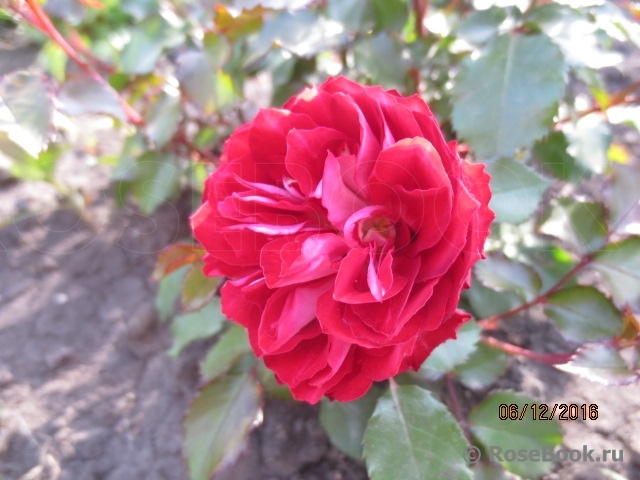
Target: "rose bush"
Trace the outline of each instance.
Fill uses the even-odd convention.
[[[490,197],[489,180],[482,164],[472,164],[459,158],[454,141],[447,144],[429,107],[417,96],[405,98],[395,92],[358,84],[343,77],[306,90],[288,101],[282,109],[265,109],[226,140],[220,167],[208,178],[201,207],[192,215],[192,227],[197,240],[206,248],[205,275],[229,277],[221,290],[223,314],[247,328],[253,350],[275,374],[278,381],[289,386],[295,398],[315,403],[324,395],[344,402],[364,395],[371,385],[408,369],[417,369],[436,346],[455,336],[459,326],[469,319],[469,314],[456,309],[462,289],[469,286],[471,266],[484,255],[483,245],[494,216],[488,205]]]

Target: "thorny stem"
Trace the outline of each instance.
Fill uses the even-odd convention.
[[[472,438],[468,428],[468,423],[464,417],[462,411],[458,396],[455,387],[452,372],[445,373],[445,381],[448,395],[453,413],[458,423],[461,427],[465,436],[470,444],[472,443]]]
[[[61,35],[42,8],[38,0],[25,0],[30,12],[28,13],[18,5],[15,10],[21,14],[26,21],[43,32],[53,41],[60,46],[69,57],[73,61],[92,79],[102,85],[111,88],[104,78],[95,71],[78,53],[65,38]],[[128,120],[135,124],[142,124],[142,118],[125,100],[120,97],[121,106]]]
[[[635,92],[640,89],[640,81],[636,81],[618,92],[610,96],[608,102],[604,105],[597,104],[590,108],[576,113],[575,115],[577,118],[581,118],[593,113],[601,112],[606,113],[607,109],[614,106],[634,104],[640,102],[640,96],[636,95],[631,95]],[[568,116],[557,121],[555,127],[572,120],[575,116]]]
[[[500,350],[511,355],[516,355],[520,356],[549,365],[554,365],[566,363],[570,360],[574,353],[574,352],[561,353],[557,354],[545,354],[526,349],[500,340],[494,337],[486,336],[482,336],[480,341],[489,346]]]
[[[536,305],[545,303],[548,297],[557,291],[579,271],[590,263],[591,263],[593,259],[591,255],[585,255],[578,264],[577,264],[561,278],[549,289],[532,300],[504,312],[478,321],[478,323],[484,330],[493,330],[497,328],[497,323],[501,320],[526,310]]]

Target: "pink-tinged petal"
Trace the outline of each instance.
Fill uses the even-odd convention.
[[[355,212],[366,206],[364,200],[358,196],[358,190],[353,181],[353,176],[355,173],[355,166],[356,158],[352,155],[348,155],[336,157],[329,151],[325,164],[322,183],[323,184],[322,195],[322,205],[327,209],[327,218],[338,230],[342,230],[346,220]]]
[[[428,250],[424,251],[421,257],[422,261],[421,267],[418,279],[422,281],[444,275],[446,272],[464,249],[467,242],[467,235],[469,226],[479,207],[479,203],[474,199],[458,180],[458,194],[455,202],[451,221],[441,240],[435,246]]]
[[[416,137],[414,138],[401,140],[391,147],[381,152],[375,163],[369,182],[378,182],[390,185],[398,185],[409,191],[418,189],[423,190],[442,187],[450,187],[451,183],[442,165],[439,153],[429,141],[423,138]]]
[[[490,182],[490,175],[486,173],[484,164],[473,164],[463,161],[462,168],[465,175],[463,179],[468,190],[481,205],[481,207],[478,211],[478,220],[476,228],[477,235],[481,239],[479,243],[482,251],[483,251],[484,242],[490,233],[490,227],[495,217],[494,212],[488,208],[491,197]],[[455,149],[455,143],[451,147]]]
[[[266,286],[264,280],[260,278],[259,272],[256,274],[233,281],[227,280],[224,284],[221,290],[221,309],[225,316],[231,320],[241,325],[247,329],[251,346],[257,356],[260,357],[263,353],[259,346],[258,337],[258,329],[260,322],[260,318],[265,304],[272,293]]]
[[[391,251],[381,256],[380,266],[376,266],[376,260],[374,252],[372,250],[370,253],[369,265],[367,271],[367,284],[372,295],[376,301],[381,302],[383,301],[394,285],[394,276],[392,268],[393,262],[393,256]],[[396,286],[398,291],[407,284],[399,279]]]
[[[262,249],[260,262],[269,288],[276,288],[296,284],[300,284],[336,273],[340,261],[347,252],[348,248],[340,236],[330,233],[305,233],[292,237],[286,237],[277,239],[270,242]]]
[[[270,181],[275,182],[281,181],[287,174],[285,167],[285,157],[287,145],[286,140],[288,134],[293,128],[304,129],[310,129],[318,126],[307,116],[280,109],[261,109],[254,119],[249,133],[248,140],[256,171],[260,171],[267,174]],[[243,178],[252,178],[243,172]]]
[[[301,331],[306,325],[315,320],[316,314],[316,305],[319,295],[328,288],[329,283],[320,281],[303,287],[283,288],[276,289],[274,294],[268,299],[264,307],[258,331],[258,338],[260,350],[266,354],[272,354],[278,351]]]
[[[298,183],[303,194],[308,195],[316,189],[323,175],[323,164],[329,151],[337,152],[341,146],[346,146],[348,142],[348,137],[335,129],[324,127],[318,127],[310,130],[301,130],[295,129],[290,131],[287,136],[287,150],[285,160],[285,165],[288,172]]]
[[[379,348],[370,348],[356,347],[356,357],[358,362],[361,366],[362,374],[374,381],[381,381],[396,376],[400,371],[404,358],[411,353],[414,341],[403,344]]]
[[[358,372],[354,371],[346,376],[341,380],[340,384],[335,386],[330,390],[325,393],[327,397],[333,400],[345,402],[353,401],[364,396],[371,387],[373,383],[371,379],[364,376]]]

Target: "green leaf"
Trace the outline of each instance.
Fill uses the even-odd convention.
[[[67,76],[67,81],[62,85],[57,98],[61,110],[72,116],[79,116],[85,114],[103,114],[110,115],[126,124],[127,119],[123,111],[118,95],[110,86],[101,84],[90,78],[81,74],[76,74]]]
[[[455,367],[454,372],[457,378],[467,387],[473,390],[481,390],[489,386],[505,373],[508,365],[508,359],[505,353],[498,350],[487,346],[483,344],[479,344],[475,352],[473,352],[464,364]]]
[[[343,26],[336,21],[320,16],[312,10],[308,9],[293,13],[286,11],[271,19],[266,22],[257,41],[257,45],[261,51],[255,53],[260,56],[268,51],[271,45],[276,44],[298,57],[310,58],[321,52],[332,49],[346,43],[348,38]]]
[[[637,188],[640,183],[640,168],[636,165],[627,165],[613,164],[610,173],[611,182],[607,197],[610,214],[610,225],[615,226],[617,231],[624,232],[627,225],[637,220],[633,218],[632,212],[637,212],[640,199],[640,189]]]
[[[179,356],[184,347],[193,341],[210,337],[219,332],[222,328],[225,322],[225,318],[220,309],[220,303],[218,297],[213,297],[215,298],[199,311],[183,314],[176,317],[173,322],[171,328],[173,336],[173,342],[172,346],[168,352],[168,355],[175,358]]]
[[[593,287],[581,286],[576,286],[568,289],[561,290],[549,296],[545,305],[545,313],[554,321],[561,332],[567,339],[578,342],[591,341],[611,338],[622,333],[623,328],[622,315],[606,296]]]
[[[472,474],[465,463],[463,453],[467,443],[456,421],[445,406],[437,400],[427,391],[413,385],[397,386],[392,384],[390,388],[378,401],[374,412],[369,422],[364,435],[364,455],[369,475],[372,480],[400,479],[405,480],[424,480],[438,478],[461,479],[473,479]]]
[[[458,26],[455,32],[456,36],[468,42],[473,45],[482,45],[500,33],[498,29],[507,17],[506,9],[495,6],[482,10],[472,10]]]
[[[11,140],[6,132],[0,131],[0,167],[7,170],[14,178],[25,180],[52,180],[55,172],[55,161],[61,149],[50,147],[51,152],[55,154],[55,158],[52,159],[45,155],[48,152],[43,152],[36,158],[26,151],[20,146]]]
[[[475,321],[470,321],[461,326],[457,333],[457,338],[448,340],[434,349],[433,351],[422,365],[420,370],[426,369],[443,373],[452,371],[454,367],[465,362],[476,349],[476,345],[480,337],[480,328]]]
[[[122,11],[132,16],[138,21],[140,21],[152,15],[158,13],[158,0],[129,0],[126,2],[121,2],[118,8],[122,9]]]
[[[246,330],[242,327],[229,321],[227,328],[210,350],[200,364],[200,369],[201,375],[204,381],[211,381],[226,373],[245,355],[252,351],[248,341]]]
[[[175,311],[176,302],[179,297],[183,280],[188,268],[186,266],[172,272],[161,279],[159,283],[155,299],[155,306],[159,321],[164,322],[170,319],[173,315]]]
[[[637,361],[638,353],[636,352],[636,360],[632,366],[633,370],[630,369],[628,364],[617,349],[610,345],[600,344],[588,344],[580,348],[566,364],[555,365],[556,368],[574,374],[592,381],[607,385],[625,385],[637,382],[639,377],[640,367]]]
[[[524,300],[529,301],[533,299],[540,290],[541,286],[541,281],[535,270],[529,266],[515,261],[501,254],[491,254],[483,261],[476,263],[474,272],[477,278],[486,286],[498,291],[512,291]]]
[[[372,79],[373,83],[383,85],[387,88],[395,88],[400,90],[404,90],[405,81],[407,77],[408,61],[403,57],[402,44],[390,35],[384,32],[372,37],[367,37],[356,43],[353,51],[355,64],[356,68],[364,73]]]
[[[603,245],[607,235],[607,230],[604,207],[600,204],[592,202],[583,202],[570,198],[554,198],[551,202],[551,212],[540,228],[541,232],[561,239],[580,253],[592,253]]]
[[[561,52],[546,35],[524,35],[513,33],[496,38],[478,59],[463,61],[452,92],[454,101],[452,120],[455,128],[462,138],[467,142],[480,158],[484,160],[512,156],[517,149],[530,146],[534,141],[546,134],[550,127],[564,88],[564,64]]]
[[[179,121],[181,117],[181,105],[179,93],[173,94],[163,92],[150,106],[145,118],[146,122],[146,134],[149,140],[154,144],[155,148],[160,149],[169,142],[177,130]]]
[[[492,197],[490,206],[496,214],[496,220],[500,222],[506,222],[517,224],[526,220],[534,213],[546,189],[551,185],[549,181],[525,165],[512,159],[501,159],[489,164],[487,169],[491,176]]]
[[[0,81],[0,130],[9,133],[9,138],[33,156],[37,156],[47,145],[52,127],[52,121],[53,105],[51,96],[45,84],[41,75],[31,74],[24,72],[17,72],[2,77]]]
[[[251,426],[261,411],[259,387],[250,375],[240,375],[223,377],[205,387],[191,405],[184,421],[185,434],[184,443],[184,455],[187,460],[189,475],[192,480],[209,480],[215,472],[235,459],[241,451],[246,443]]]
[[[189,51],[182,54],[179,58],[177,75],[182,89],[188,99],[206,115],[210,115],[216,111],[220,111],[236,103],[240,98],[232,79],[228,74],[214,66],[210,61],[208,55],[203,52]]]
[[[575,158],[567,152],[569,145],[568,140],[562,131],[554,131],[536,143],[531,152],[531,156],[544,171],[563,181],[577,183],[585,174],[586,170],[578,164]]]
[[[151,151],[141,156],[136,163],[137,172],[137,176],[132,186],[132,191],[138,203],[141,212],[148,215],[154,212],[158,207],[175,193],[179,185],[179,174],[176,161],[176,157],[172,154],[164,154]]]
[[[327,3],[327,9],[328,17],[341,23],[349,30],[355,32],[365,32],[371,29],[375,23],[375,11],[371,2],[363,2],[360,0],[329,0]]]
[[[475,317],[480,318],[486,318],[509,310],[521,304],[523,301],[511,292],[497,292],[484,286],[478,281],[474,279],[471,286],[468,290],[463,291],[463,297],[466,298],[470,305]]]
[[[611,244],[595,255],[589,267],[601,273],[611,290],[613,298],[619,307],[628,304],[637,312],[640,308],[640,237],[633,236],[619,242]]]
[[[184,311],[191,311],[198,310],[204,306],[214,296],[220,280],[218,277],[210,277],[203,275],[203,262],[198,262],[190,268],[185,277],[182,288],[182,306]]]
[[[225,38],[215,33],[209,32],[204,35],[203,44],[204,49],[209,61],[214,68],[222,68],[231,55],[231,47]]]
[[[555,447],[562,442],[561,428],[556,420],[547,421],[533,420],[532,415],[531,405],[536,404],[536,400],[514,392],[493,392],[470,412],[469,420],[472,433],[487,448],[491,446],[502,448],[502,452],[509,450],[517,451],[521,449],[530,450],[535,449],[541,451],[546,447]],[[541,476],[549,472],[553,467],[553,462],[507,462],[502,455],[502,466],[513,473],[528,478]],[[528,409],[521,420],[500,420],[499,415],[499,408],[501,404],[509,405],[514,404],[518,405],[518,412],[522,412],[526,404]]]
[[[564,130],[570,144],[569,150],[581,166],[587,170],[599,174],[604,173],[608,160],[607,153],[611,144],[611,130],[608,122],[599,115],[592,114],[578,119],[575,125],[567,124]]]
[[[131,38],[123,50],[120,61],[120,69],[123,73],[140,75],[147,74],[152,72],[164,48],[165,37],[167,34],[168,26],[164,19],[160,16],[154,16],[146,19],[131,31]]]
[[[319,420],[333,445],[343,452],[358,460],[362,458],[362,442],[367,423],[373,412],[381,391],[373,387],[366,395],[354,401],[346,402],[333,401],[323,398],[320,407]]]
[[[408,22],[409,12],[408,6],[406,0],[373,0],[376,22],[374,29],[375,32],[382,30],[387,30],[391,32],[401,32],[404,26]]]

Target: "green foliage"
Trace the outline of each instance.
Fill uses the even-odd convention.
[[[194,480],[208,480],[216,470],[233,461],[242,449],[252,424],[261,412],[259,387],[250,374],[223,376],[206,386],[191,405],[184,421],[185,433],[184,454],[187,461],[190,478]]]
[[[548,131],[562,93],[564,81],[563,75],[564,63],[561,52],[546,35],[526,35],[512,33],[496,38],[476,61],[469,58],[462,63],[453,92],[454,96],[453,123],[462,138],[469,143],[481,159],[486,160],[512,156],[517,149],[529,146]]]
[[[467,443],[455,419],[443,404],[438,401],[427,391],[415,386],[393,386],[379,399],[364,435],[364,454],[371,480],[398,478],[409,480],[424,480],[432,478],[473,479],[472,473],[465,464],[462,454]]]
[[[549,296],[545,306],[545,312],[556,324],[562,333],[567,339],[575,341],[588,341],[601,340],[617,336],[622,332],[623,323],[621,314],[607,297],[596,289],[592,287],[575,286],[567,289],[561,290]]]
[[[362,459],[362,448],[363,436],[369,420],[373,412],[381,392],[379,389],[374,388],[363,397],[357,400],[349,402],[333,402],[323,399],[320,407],[319,420],[333,444],[340,450],[356,459]]]
[[[537,417],[533,419],[532,412],[534,412],[532,405],[536,404],[535,400],[513,392],[499,391],[491,394],[472,410],[469,418],[472,433],[485,447],[492,446],[500,447],[503,452],[509,449],[517,451],[521,449],[542,451],[546,447],[554,447],[560,444],[562,440],[561,429],[557,420],[540,421]],[[527,478],[538,477],[549,472],[553,466],[552,462],[519,461],[509,462],[503,459],[501,463],[507,470]],[[500,405],[517,405],[517,411],[522,414],[522,418],[502,420],[499,416]]]

